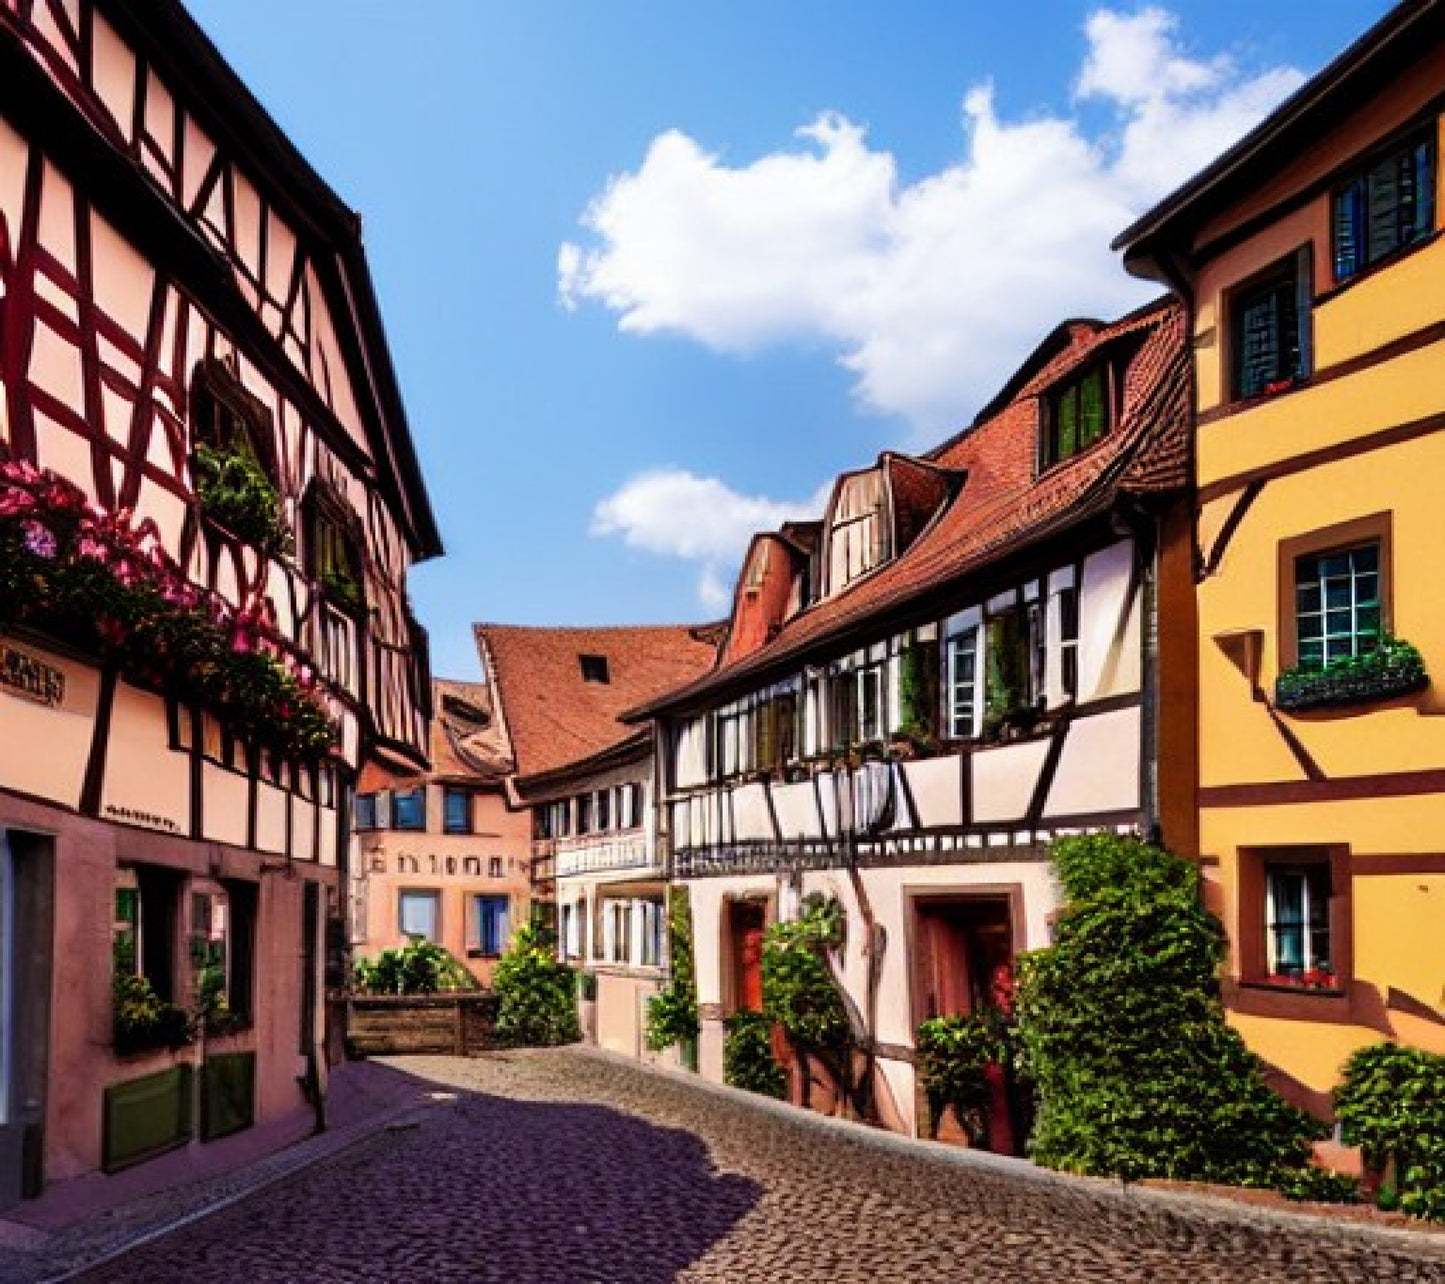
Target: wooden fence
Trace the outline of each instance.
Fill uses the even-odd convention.
[[[464,1055],[497,1047],[494,1036],[496,998],[489,992],[457,994],[350,996],[347,1001],[347,1036],[350,1055],[445,1054]]]

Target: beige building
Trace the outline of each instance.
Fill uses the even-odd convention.
[[[355,954],[369,957],[418,937],[439,943],[467,966],[480,983],[489,983],[497,959],[529,911],[531,820],[529,810],[508,798],[512,762],[502,730],[494,718],[488,688],[482,684],[439,680],[435,681],[430,773],[401,777],[374,771],[364,777],[354,805],[356,859],[353,880],[353,945]]]

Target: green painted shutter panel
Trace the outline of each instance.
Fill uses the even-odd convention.
[[[201,1136],[204,1141],[226,1136],[251,1126],[254,1119],[255,1054],[250,1052],[209,1056],[201,1070],[202,1095]]]
[[[1079,449],[1090,446],[1103,435],[1105,428],[1104,372],[1102,368],[1096,368],[1085,376],[1079,387],[1080,408],[1079,419]]]
[[[161,1072],[109,1086],[103,1093],[103,1121],[102,1166],[105,1172],[113,1172],[182,1144],[192,1136],[191,1067],[182,1065]]]

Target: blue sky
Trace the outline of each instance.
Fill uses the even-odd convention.
[[[364,219],[366,240],[411,421],[449,556],[415,569],[411,589],[441,675],[474,676],[470,622],[561,623],[660,622],[718,617],[747,530],[808,510],[832,475],[890,448],[923,449],[963,424],[1054,322],[1069,314],[1116,314],[1149,296],[1107,253],[1107,240],[1388,10],[1386,0],[1180,0],[1168,7],[984,0],[716,0],[712,3],[495,0],[188,0],[192,12],[298,145]]]

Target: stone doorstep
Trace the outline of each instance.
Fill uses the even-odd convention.
[[[853,1142],[914,1159],[924,1158],[947,1166],[1030,1185],[1048,1187],[1069,1198],[1095,1200],[1153,1214],[1218,1227],[1239,1223],[1263,1231],[1313,1234],[1411,1254],[1445,1263],[1445,1228],[1398,1229],[1306,1211],[1287,1211],[1244,1203],[1226,1196],[1071,1175],[1037,1166],[1030,1161],[906,1136],[845,1119],[821,1115],[778,1100],[704,1079],[697,1074],[664,1066],[644,1064],[623,1054],[573,1044],[557,1051],[635,1068],[639,1073],[665,1078],[797,1124],[843,1135]]]

